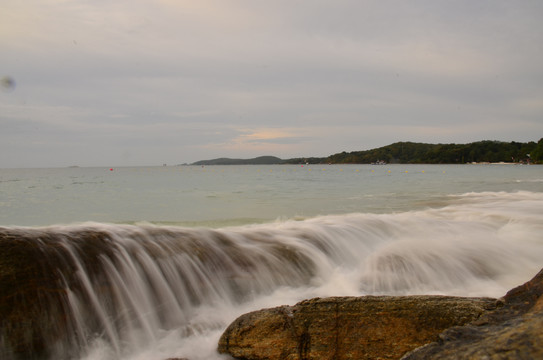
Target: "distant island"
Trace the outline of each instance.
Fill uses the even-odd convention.
[[[283,159],[273,156],[264,156],[248,159],[241,159],[221,158],[197,161],[191,165],[264,165],[287,164],[382,164],[386,163],[407,164],[454,164],[477,163],[503,163],[534,164],[543,163],[543,138],[536,142],[527,142],[529,143],[494,141],[487,140],[465,144],[433,144],[409,142],[398,142],[379,148],[363,151],[343,152],[324,157],[310,157]]]
[[[191,165],[253,165],[265,165],[284,164],[286,160],[283,160],[277,157],[273,156],[261,156],[256,158],[248,159],[242,159],[220,158],[208,160],[204,160],[198,161]]]

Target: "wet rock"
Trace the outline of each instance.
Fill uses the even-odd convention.
[[[293,306],[285,306],[257,311],[243,315],[237,319],[226,329],[219,342],[218,350],[239,359],[252,360],[265,359],[269,360],[280,359],[284,360],[337,359],[398,359],[407,352],[430,342],[437,341],[440,333],[451,327],[465,324],[476,320],[485,312],[496,307],[496,300],[488,298],[468,298],[433,296],[381,297],[367,296],[365,297],[336,297],[303,301]]]
[[[465,326],[451,328],[441,334],[439,340],[416,350],[404,356],[402,360],[414,360],[434,358],[449,359],[543,359],[543,297],[543,270],[528,282],[508,292],[503,299],[503,305],[495,310],[486,313],[477,320]]]
[[[262,310],[243,315],[233,322],[224,333],[219,342],[219,351],[239,359],[252,360],[294,359],[298,360],[321,359],[400,359],[405,360],[446,359],[543,359],[543,270],[531,280],[508,292],[502,299],[439,297],[434,296],[334,298],[308,300],[295,305]]]
[[[0,359],[40,359],[50,357],[60,346],[68,356],[72,356],[71,349],[77,346],[70,334],[77,332],[66,313],[67,295],[67,284],[76,284],[74,271],[63,274],[59,273],[59,267],[77,269],[67,252],[60,244],[62,239],[47,232],[38,230],[30,231],[23,229],[15,230],[0,228]],[[86,250],[88,266],[96,266],[97,251],[91,246],[108,241],[104,233],[97,232],[84,232],[81,237],[91,240]]]

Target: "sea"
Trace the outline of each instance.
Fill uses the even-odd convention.
[[[58,237],[60,246],[68,250],[76,269],[59,265],[58,272],[74,272],[81,283],[73,288],[66,282],[66,316],[77,331],[63,344],[52,344],[55,359],[70,358],[84,360],[163,360],[176,357],[197,360],[231,359],[216,350],[220,335],[237,316],[258,309],[296,303],[309,298],[335,296],[438,294],[444,295],[501,297],[510,289],[531,279],[543,266],[543,166],[502,164],[432,165],[299,165],[113,167],[28,169],[0,169],[0,227],[24,233],[39,230]],[[94,283],[84,263],[78,236],[91,230],[108,234],[110,243],[96,266],[106,275],[108,286],[116,290],[103,295],[103,283]]]

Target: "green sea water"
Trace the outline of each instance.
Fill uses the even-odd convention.
[[[0,226],[40,226],[86,222],[126,223],[131,224],[143,222],[172,225],[217,227],[267,222],[294,218],[301,219],[320,215],[341,214],[357,212],[386,213],[441,206],[448,195],[487,191],[543,191],[543,166],[501,165],[287,165],[265,166],[250,165],[246,166],[205,166],[98,168],[8,169],[0,169]]]

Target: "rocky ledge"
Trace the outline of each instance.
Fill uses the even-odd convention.
[[[528,359],[543,358],[543,270],[529,282],[510,291],[502,299],[429,296],[414,296],[396,297],[392,296],[338,297],[307,300],[292,306],[284,306],[252,312],[241,316],[230,325],[219,340],[219,352],[228,354],[238,359],[250,360],[385,359],[456,359],[460,358],[479,359]]]

